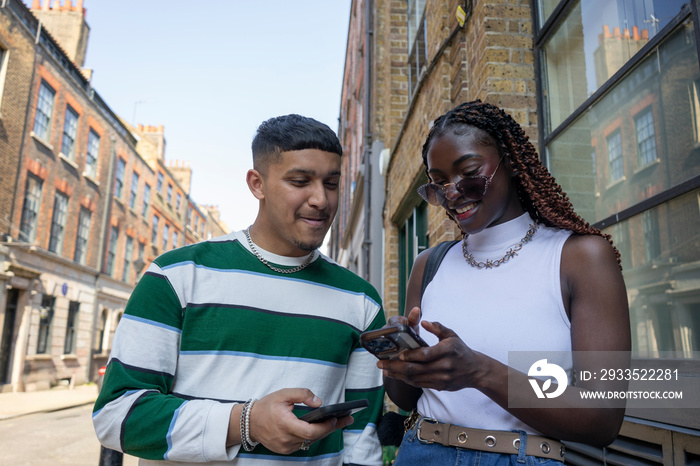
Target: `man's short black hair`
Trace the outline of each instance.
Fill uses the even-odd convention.
[[[254,168],[262,172],[279,157],[282,152],[309,149],[316,149],[342,156],[342,146],[336,134],[325,124],[314,119],[296,114],[290,114],[272,118],[262,123],[258,128],[252,143],[252,149]]]

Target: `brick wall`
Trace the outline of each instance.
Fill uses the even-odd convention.
[[[377,0],[375,16],[375,135],[391,149],[391,160],[385,173],[386,197],[384,214],[385,240],[385,308],[390,315],[398,312],[398,225],[419,201],[413,188],[424,178],[421,149],[432,120],[463,101],[480,99],[497,105],[513,115],[536,145],[537,125],[531,9],[529,0],[475,0],[472,13],[463,28],[458,28],[455,13],[459,0],[427,0],[426,11],[428,69],[414,97],[409,97],[406,65],[408,52],[406,3],[401,1]],[[459,232],[441,208],[429,208],[429,230],[430,244],[459,237]]]
[[[8,9],[0,9],[0,66],[0,176],[2,180],[0,184],[0,232],[10,234],[11,213],[15,192],[15,185],[25,119],[32,81],[34,58],[34,40],[26,29],[20,26],[10,17],[11,13]],[[3,65],[5,73],[3,82],[2,78]]]

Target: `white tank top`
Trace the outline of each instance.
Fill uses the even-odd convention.
[[[570,323],[563,304],[560,280],[561,250],[571,231],[540,226],[530,242],[524,245],[517,255],[494,269],[477,269],[467,263],[462,253],[462,246],[459,242],[449,250],[422,298],[422,320],[436,321],[455,331],[469,347],[508,365],[508,351],[571,351]],[[468,388],[452,392],[426,389],[418,402],[418,412],[439,421],[475,428],[499,430],[523,430],[528,433],[539,433],[517,419],[476,389]],[[509,248],[522,240],[533,221],[527,213],[513,220],[469,236],[468,248],[477,261],[501,259]],[[421,335],[430,345],[437,344],[437,337],[422,329]],[[572,366],[570,360],[559,364],[570,375]],[[528,368],[517,368],[526,373]]]

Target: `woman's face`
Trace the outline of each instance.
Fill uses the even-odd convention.
[[[485,132],[478,128],[463,134],[456,134],[451,130],[433,140],[427,153],[428,172],[431,182],[440,185],[459,182],[462,178],[480,175],[491,179],[483,196],[467,197],[455,189],[447,189],[446,199],[443,205],[447,212],[457,223],[462,231],[468,234],[477,233],[485,228],[509,221],[524,213],[524,209],[520,203],[506,163],[502,161],[496,146],[483,144]]]

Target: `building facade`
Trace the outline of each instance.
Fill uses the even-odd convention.
[[[148,263],[164,251],[203,239],[211,229],[222,231],[218,217],[213,225],[190,197],[191,170],[182,163],[166,163],[163,126],[132,127],[116,115],[90,84],[88,71],[82,69],[89,32],[82,3],[34,1],[30,9],[19,0],[6,0],[0,4],[0,144],[3,175],[0,181],[0,207],[2,240],[0,247],[0,391],[42,390],[63,382],[72,384],[95,380],[98,368],[106,363],[114,333],[129,296]],[[192,236],[186,238],[189,211],[197,213]]]
[[[375,157],[381,175],[371,183],[381,185],[382,233],[371,240],[383,239],[383,301],[388,315],[403,313],[407,280],[416,254],[428,247],[461,235],[441,209],[426,205],[415,192],[426,181],[420,153],[432,120],[462,102],[477,99],[498,105],[520,122],[548,168],[572,200],[577,212],[593,225],[611,234],[622,255],[633,334],[633,365],[648,368],[660,360],[675,365],[687,380],[697,380],[700,370],[700,202],[699,126],[698,1],[650,0],[356,0],[352,2],[339,132],[343,145],[356,160],[343,167],[341,207],[329,250],[336,260],[355,256],[365,232],[359,227],[367,218],[356,189],[362,171],[352,167]],[[619,439],[604,449],[569,443],[566,464],[694,464],[700,460],[700,409],[628,410]],[[384,149],[372,152],[379,143]]]

